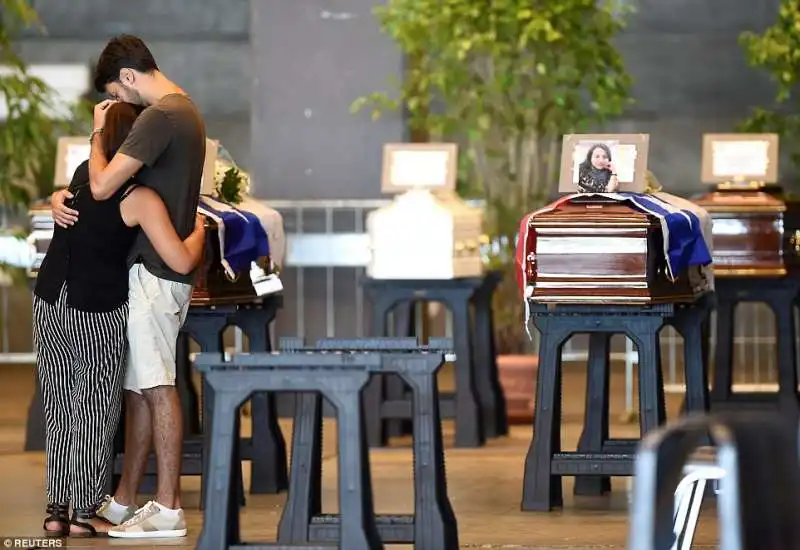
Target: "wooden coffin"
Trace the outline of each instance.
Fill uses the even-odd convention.
[[[206,217],[205,224],[205,244],[202,258],[200,264],[201,268],[197,271],[192,298],[192,305],[212,305],[216,303],[230,303],[253,302],[257,297],[248,271],[241,273],[236,277],[231,279],[222,267],[217,223]],[[264,264],[260,263],[261,267],[264,268]]]
[[[206,231],[204,253],[195,280],[191,304],[198,305],[250,302],[257,298],[249,273],[243,273],[234,280],[230,280],[224,271],[221,264],[217,225],[213,220],[206,219]],[[54,224],[49,203],[39,203],[32,207],[29,211],[31,230],[28,240],[32,250],[32,263],[28,270],[31,280],[35,279],[53,234]],[[259,262],[263,269],[269,263],[269,259],[265,258]]]
[[[629,304],[647,304],[694,301],[697,297],[688,273],[680,274],[674,283],[668,279],[661,225],[657,219],[618,202],[593,198],[577,203],[566,204],[554,211],[535,216],[530,223],[532,230],[527,250],[535,250],[535,254],[529,254],[525,261],[527,283],[532,290],[531,300],[544,303]]]
[[[713,251],[714,273],[716,277],[780,277],[800,272],[800,203],[785,196],[780,187],[746,188],[727,188],[720,186],[717,190],[697,198],[693,201],[706,210],[713,220]]]

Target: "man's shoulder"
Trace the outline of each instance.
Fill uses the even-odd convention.
[[[148,109],[157,110],[168,114],[177,113],[187,113],[199,114],[197,107],[193,101],[187,95],[176,93],[172,93],[163,97],[155,103],[148,107]]]

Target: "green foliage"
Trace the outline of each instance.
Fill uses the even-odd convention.
[[[241,190],[242,188],[242,177],[239,170],[234,167],[230,167],[224,174],[224,176],[218,184],[217,194],[222,200],[231,204],[239,204],[242,200]]]
[[[33,27],[41,29],[36,12],[26,0],[2,0],[2,18],[0,22],[0,63],[6,67],[0,75],[0,91],[8,114],[7,118],[0,126],[0,205],[13,211],[27,206],[32,199],[52,190],[52,172],[54,163],[57,138],[70,132],[75,121],[54,120],[50,114],[55,101],[54,93],[43,81],[28,74],[25,65],[12,46],[12,40],[22,28]]]
[[[383,30],[407,57],[407,70],[395,93],[376,92],[355,101],[352,110],[370,109],[374,120],[389,110],[405,109],[412,131],[426,133],[431,141],[457,141],[461,144],[458,189],[464,195],[485,200],[487,231],[497,244],[491,254],[491,266],[508,272],[495,311],[499,325],[508,325],[520,341],[519,295],[513,277],[514,238],[521,216],[543,204],[556,188],[560,165],[560,147],[563,134],[585,131],[622,112],[629,100],[631,80],[612,41],[623,28],[629,8],[619,0],[389,0],[374,10]],[[517,352],[519,347],[509,340],[504,351]]]
[[[800,168],[800,103],[797,93],[797,85],[800,80],[800,9],[796,0],[782,0],[776,22],[761,34],[748,31],[740,35],[740,43],[744,50],[747,61],[750,66],[766,70],[777,87],[775,104],[769,108],[755,108],[750,117],[739,126],[738,131],[776,133],[781,136],[781,149],[788,148],[795,169]]]

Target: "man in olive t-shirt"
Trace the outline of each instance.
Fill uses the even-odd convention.
[[[167,267],[144,234],[140,233],[129,257],[129,355],[124,384],[127,422],[123,474],[115,495],[106,497],[92,523],[98,530],[108,529],[109,536],[122,538],[181,537],[186,535],[186,525],[180,501],[179,479],[182,450],[182,413],[175,386],[177,337],[189,307],[192,290],[192,276],[179,275]],[[135,173],[139,181],[158,192],[167,207],[172,222],[181,239],[187,237],[194,228],[206,148],[204,124],[196,107],[187,95],[160,72],[150,51],[138,37],[123,35],[110,40],[98,60],[95,81],[96,91],[108,93],[112,98],[95,106],[89,165],[91,193],[98,200],[107,200]],[[106,108],[115,99],[147,106],[137,120],[123,145],[112,159],[106,159],[96,135],[103,132]],[[152,442],[155,448],[158,470],[157,498],[137,510],[135,498]],[[51,199],[54,219],[59,225],[68,226],[77,220],[78,212],[63,206],[69,192],[59,192]]]

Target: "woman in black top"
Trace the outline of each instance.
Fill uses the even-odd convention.
[[[176,233],[164,204],[154,190],[138,185],[134,177],[107,201],[97,201],[91,195],[87,161],[78,167],[70,185],[73,207],[81,212],[80,221],[68,229],[57,227],[38,275],[34,295],[34,339],[37,351],[37,366],[45,411],[48,507],[44,528],[49,536],[87,536],[97,534],[90,522],[103,497],[114,437],[120,414],[126,338],[128,282],[127,255],[140,226],[169,267],[180,273],[190,273],[200,259],[204,241],[203,218],[199,216],[194,232],[182,242]],[[117,103],[108,109],[104,131],[100,136],[107,158],[113,158],[142,109],[131,104]],[[67,515],[71,503],[73,510],[72,519]]]
[[[595,192],[598,193],[615,192],[618,188],[618,180],[617,175],[611,161],[612,160],[610,148],[606,145],[602,143],[593,144],[587,153],[586,159],[579,165],[578,191],[585,193]]]

